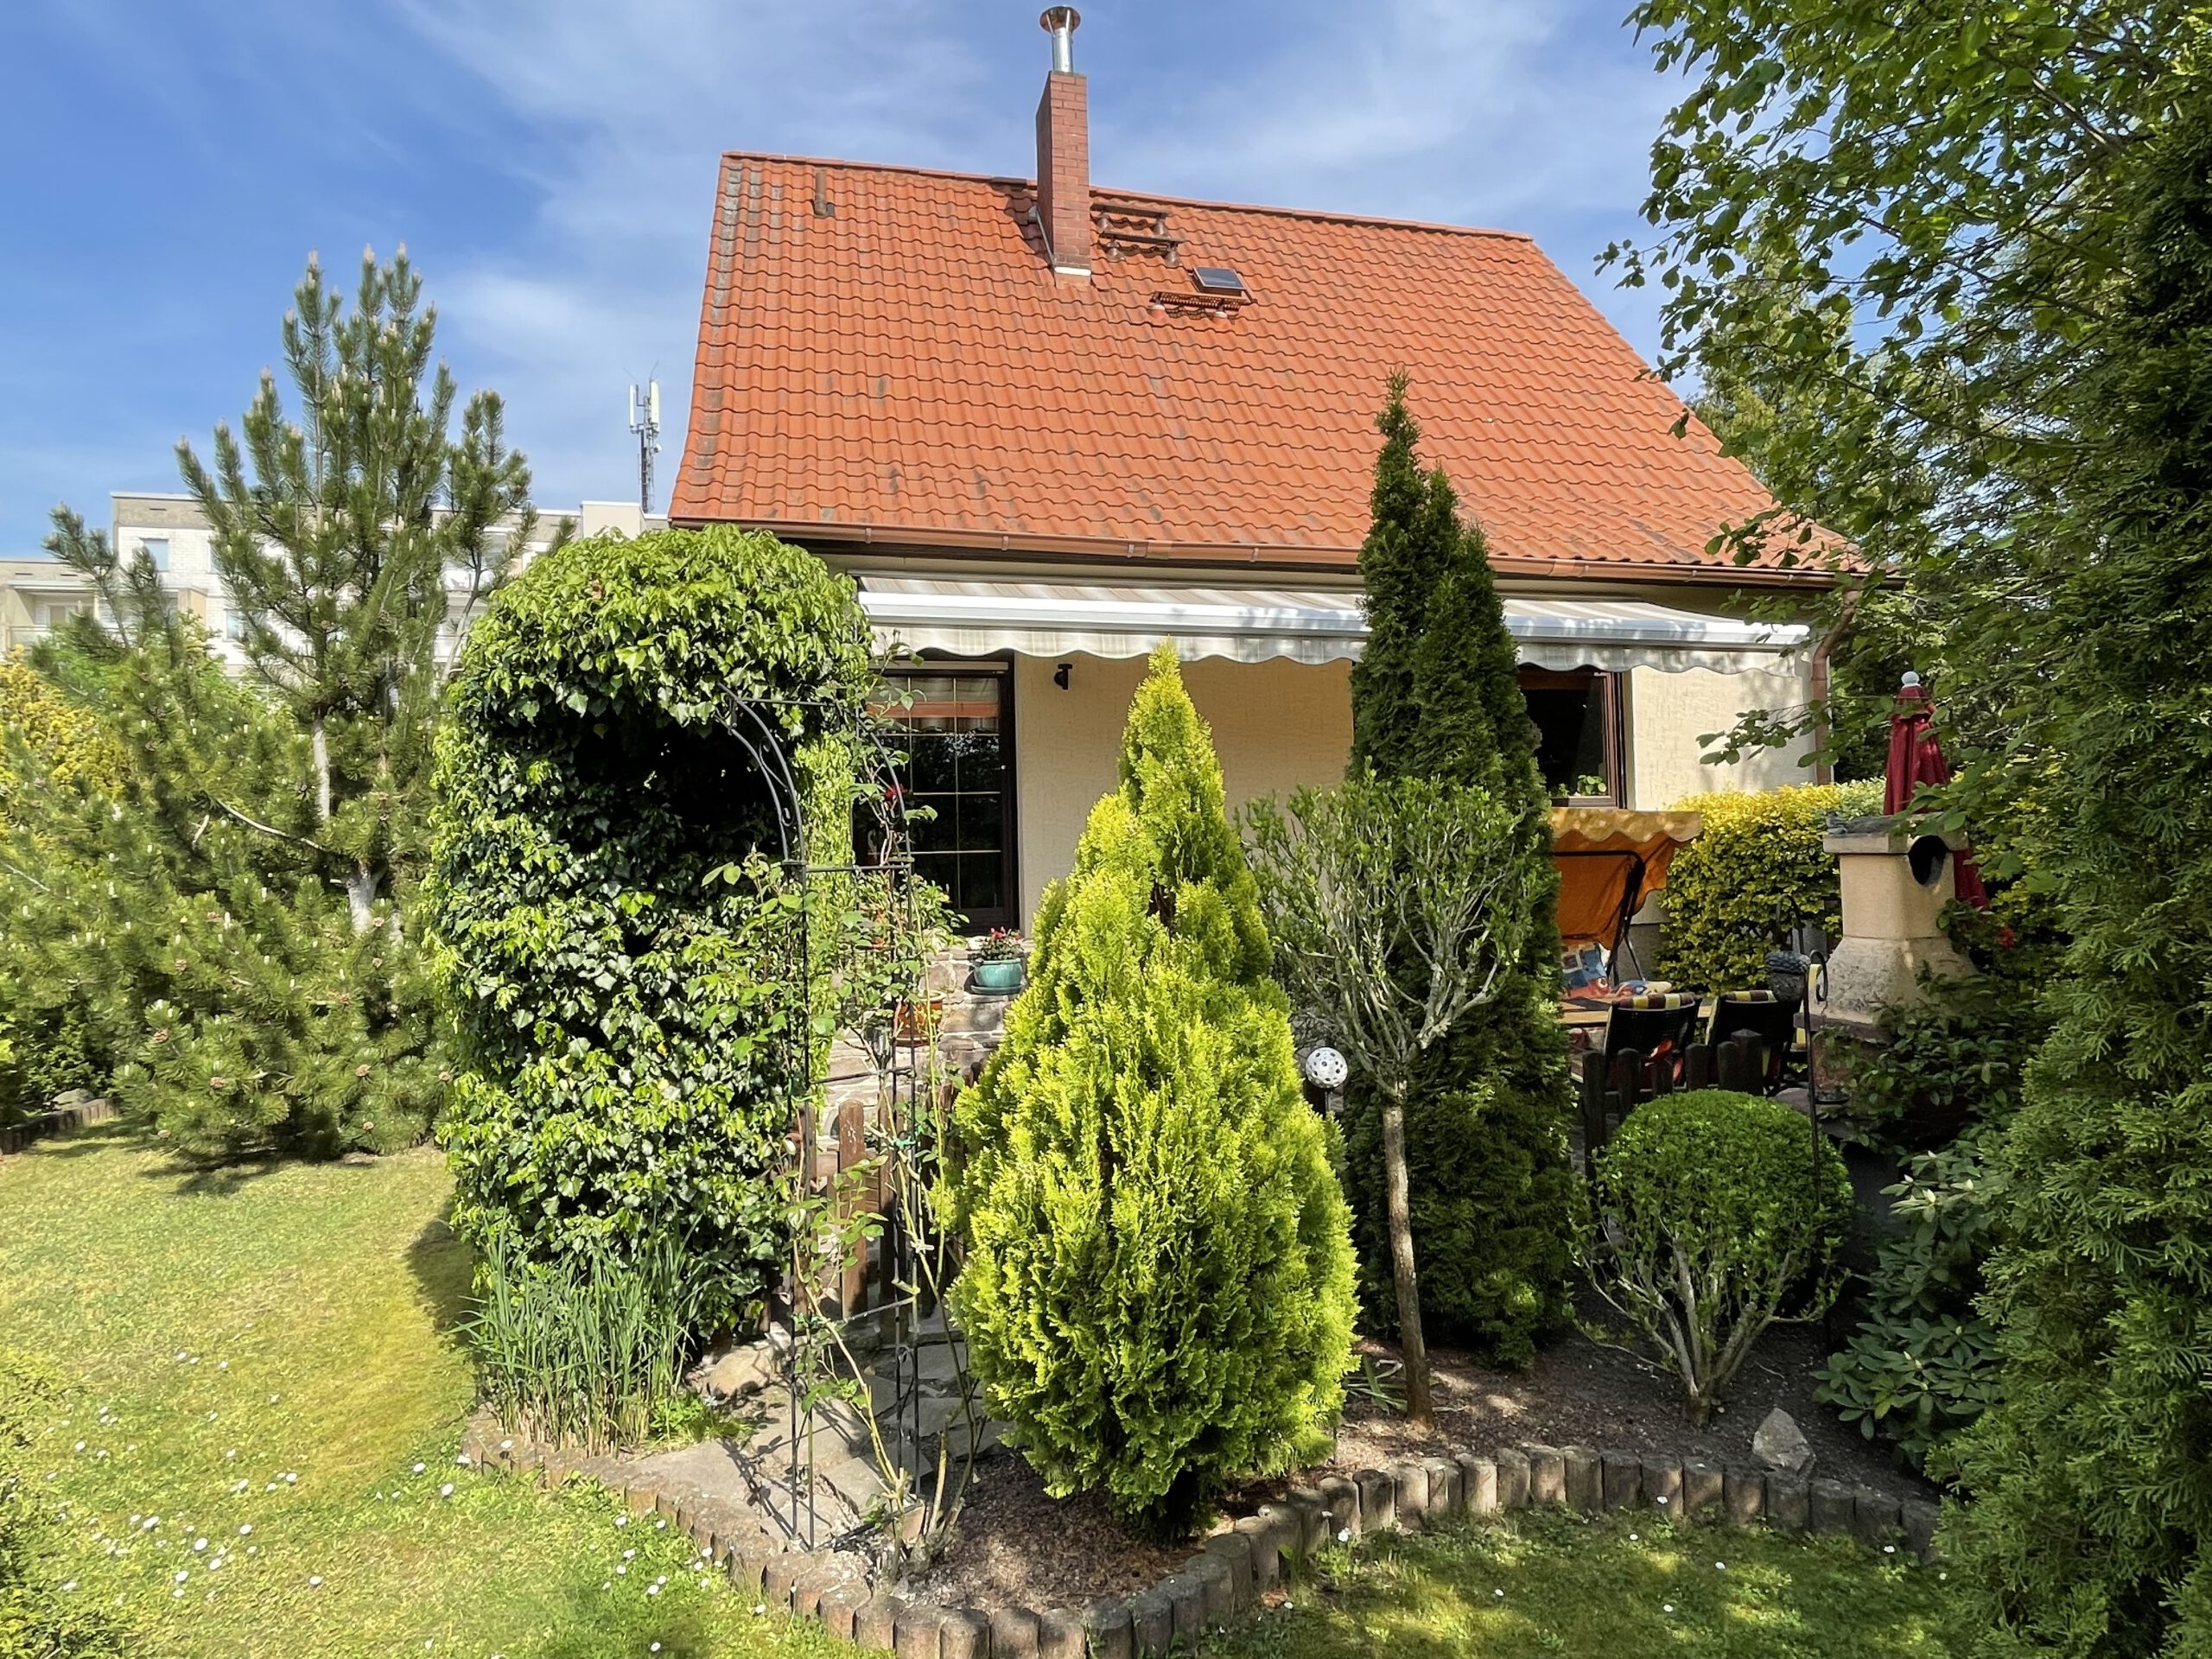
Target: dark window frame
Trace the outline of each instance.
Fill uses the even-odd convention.
[[[1603,795],[1568,795],[1566,804],[1575,806],[1619,807],[1626,804],[1626,751],[1624,698],[1625,676],[1618,671],[1593,669],[1557,671],[1522,665],[1516,669],[1516,683],[1523,691],[1592,690],[1602,699],[1601,719],[1605,775],[1609,787]]]
[[[999,728],[1002,782],[1001,792],[1001,884],[1006,902],[990,909],[956,912],[969,932],[982,932],[993,928],[1017,929],[1020,925],[1021,904],[1019,855],[1020,831],[1016,717],[1016,677],[1014,654],[1010,652],[983,658],[958,658],[925,652],[882,667],[880,677],[887,683],[962,674],[990,676],[999,684]]]

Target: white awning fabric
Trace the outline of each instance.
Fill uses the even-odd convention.
[[[1142,656],[1162,639],[1173,639],[1185,659],[1209,655],[1252,664],[1280,657],[1312,664],[1357,658],[1367,630],[1356,591],[1084,586],[1010,582],[953,581],[868,575],[861,579],[861,604],[880,637],[911,648],[975,658],[1007,651],[1038,658]],[[1804,645],[1809,631],[1802,626],[1753,623],[1633,601],[1563,600],[1508,596],[1503,609],[1522,664],[1551,669],[1707,669],[1727,673],[1775,665],[1777,654]]]

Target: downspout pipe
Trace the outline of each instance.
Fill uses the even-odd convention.
[[[1826,757],[1832,735],[1827,710],[1832,685],[1831,655],[1854,620],[1856,611],[1872,578],[1851,588],[1843,599],[1835,620],[1814,649],[1809,660],[1810,692],[1814,705],[1816,751],[1824,756],[1815,765],[1815,781],[1824,785],[1834,782],[1834,766]]]

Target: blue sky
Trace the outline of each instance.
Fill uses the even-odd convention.
[[[276,324],[310,248],[349,277],[362,248],[407,245],[440,312],[440,346],[464,387],[498,387],[547,506],[634,493],[634,454],[622,419],[626,384],[656,372],[664,388],[666,461],[680,440],[718,154],[743,148],[1022,175],[1033,171],[1033,113],[1049,53],[1032,0],[8,0],[0,20],[0,556],[33,550],[58,499],[105,523],[111,489],[177,487],[172,446],[239,413],[276,349]],[[1656,346],[1656,300],[1592,272],[1597,251],[1639,230],[1648,151],[1670,92],[1619,19],[1628,0],[1091,1],[1075,48],[1090,82],[1093,179],[1113,187],[1528,230],[1649,357]]]

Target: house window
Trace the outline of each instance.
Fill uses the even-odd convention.
[[[972,929],[1014,925],[1019,917],[1015,876],[1010,663],[924,664],[891,671],[887,677],[894,696],[879,711],[903,732],[906,799],[916,815],[912,828],[916,870],[944,889],[953,911]]]
[[[1538,764],[1554,799],[1589,805],[1617,805],[1622,804],[1620,715],[1618,675],[1594,671],[1553,671],[1523,667],[1517,675],[1530,715],[1538,729]]]
[[[143,537],[140,544],[156,570],[166,572],[169,567],[170,540],[165,537]]]

